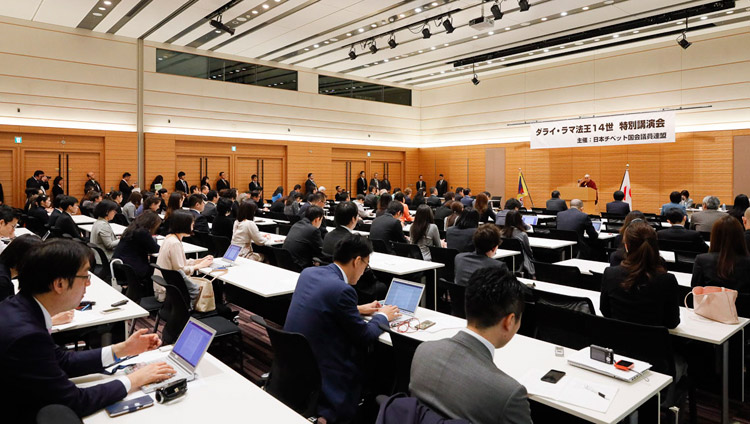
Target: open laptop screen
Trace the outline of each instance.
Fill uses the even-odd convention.
[[[421,298],[424,289],[424,285],[403,280],[393,279],[385,300],[386,305],[398,306],[399,310],[411,313],[415,312]]]
[[[213,336],[212,332],[190,319],[179,337],[172,351],[195,368],[203,355],[207,350],[212,340]]]
[[[238,256],[239,252],[241,251],[241,247],[237,245],[231,244],[228,248],[223,257],[226,261],[234,262]]]
[[[600,221],[592,221],[593,226],[596,231],[599,232],[601,231],[602,222]]]
[[[538,216],[530,215],[523,215],[522,218],[523,222],[528,225],[535,226],[538,224]]]

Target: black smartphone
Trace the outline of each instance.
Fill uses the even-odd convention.
[[[134,399],[121,401],[106,407],[105,410],[110,417],[114,417],[149,407],[155,403],[149,395],[145,395]]]
[[[566,373],[561,371],[555,370],[550,370],[549,372],[544,375],[541,379],[542,381],[547,382],[552,384],[556,384]]]

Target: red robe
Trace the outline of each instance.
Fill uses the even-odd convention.
[[[579,184],[579,187],[586,187],[594,189],[596,193],[595,205],[598,204],[598,190],[596,184],[593,180],[589,179],[588,183],[582,180]]]

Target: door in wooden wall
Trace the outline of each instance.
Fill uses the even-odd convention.
[[[251,180],[251,176],[254,174],[259,175],[260,159],[247,157],[236,157],[235,183],[234,181],[233,184],[240,192],[247,192],[249,189],[249,184]]]
[[[2,200],[3,204],[18,206],[18,201],[14,197],[15,192],[14,189],[15,183],[13,179],[13,150],[0,150],[0,184],[2,187],[3,196]]]
[[[348,182],[349,178],[350,170],[349,171],[350,162],[346,161],[341,161],[334,160],[332,163],[332,181],[334,188],[337,186],[348,187]],[[330,192],[331,193],[335,193],[335,190]]]
[[[174,190],[175,186],[174,182],[178,179],[177,175],[180,172],[185,172],[185,180],[188,184],[188,187],[195,185],[199,185],[202,175],[202,171],[204,164],[204,158],[200,156],[184,155],[180,155],[176,157],[176,166],[175,168],[176,172],[170,181],[168,176],[165,176],[165,186],[170,192]]]
[[[259,177],[261,184],[264,188],[263,195],[263,199],[270,199],[274,192],[278,186],[283,186],[283,159],[279,158],[272,158],[270,159],[262,159],[261,164],[261,172]]]
[[[97,152],[71,152],[63,155],[62,160],[64,161],[63,166],[66,172],[62,176],[67,179],[68,183],[66,192],[70,195],[74,196],[80,200],[83,199],[85,183],[87,179],[86,174],[89,172],[95,172],[97,181],[100,183],[105,194],[118,187],[109,187],[104,185],[104,179],[100,167],[100,154]],[[52,186],[52,178],[49,185]]]
[[[333,177],[332,179],[334,187],[338,185],[340,186],[352,196],[352,198],[356,197],[357,181],[359,177],[359,172],[365,169],[366,161],[339,161],[333,160]],[[334,196],[335,194],[335,190],[328,193]]]
[[[218,173],[224,171],[227,176],[231,175],[230,168],[230,156],[211,156],[205,158],[203,173],[201,176],[208,176],[210,179],[210,184],[212,189],[216,189],[216,182],[219,178]]]
[[[391,184],[391,189],[397,188],[401,188],[402,190],[405,188],[402,175],[402,162],[387,162],[385,171]]]
[[[378,174],[377,178],[379,181],[383,179],[383,175],[386,170],[386,162],[380,161],[370,161],[370,172],[368,176],[368,186],[371,179],[374,178],[376,172]]]

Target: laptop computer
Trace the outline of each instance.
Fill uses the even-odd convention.
[[[420,283],[394,278],[392,281],[385,300],[380,303],[387,305],[397,306],[402,316],[396,319],[398,321],[404,320],[403,316],[407,319],[413,317],[419,304],[426,285]]]
[[[537,225],[539,220],[538,216],[532,215],[523,215],[522,218],[523,222],[527,225],[535,226]]]
[[[602,225],[602,221],[592,221],[593,226],[595,230],[599,233],[601,232]]]
[[[646,371],[653,367],[650,363],[642,361],[616,354],[614,354],[614,361],[626,360],[633,363],[633,368],[627,371],[616,368],[613,364],[607,364],[591,359],[590,347],[586,347],[574,353],[568,357],[568,363],[571,365],[621,380],[629,382],[633,381]]]
[[[176,372],[175,376],[161,382],[146,385],[141,388],[144,393],[150,393],[168,385],[177,380],[184,378],[188,381],[192,381],[196,378],[195,370],[211,343],[216,332],[214,329],[199,321],[194,318],[190,318],[179,337],[173,348],[166,359],[159,359],[148,363],[164,361],[173,367]]]
[[[213,269],[224,268],[233,266],[237,257],[241,250],[241,247],[237,245],[231,244],[227,249],[223,257],[215,260],[212,262],[211,267]]]

